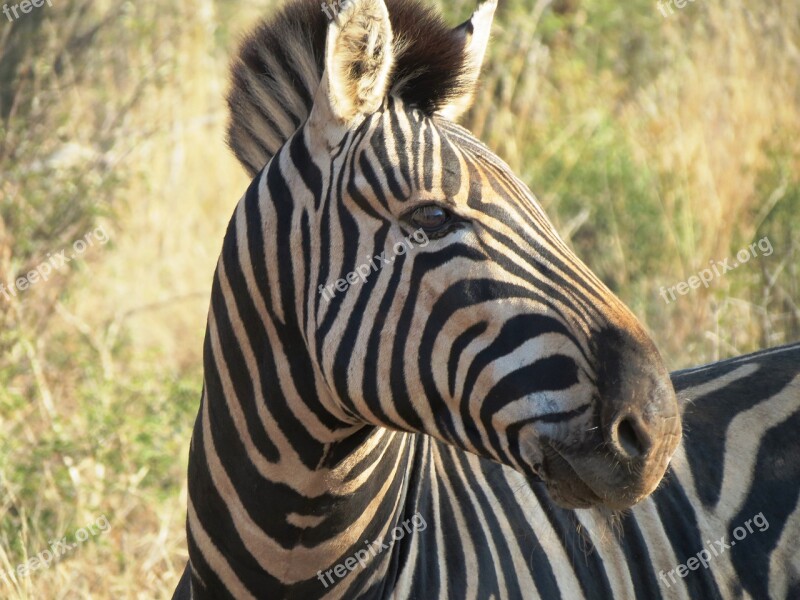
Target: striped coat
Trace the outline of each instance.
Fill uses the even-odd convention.
[[[798,478],[778,451],[798,452],[781,428],[797,416],[797,348],[764,355],[739,368],[731,363],[677,376],[673,384],[651,339],[636,318],[561,240],[529,190],[500,159],[455,122],[468,106],[478,78],[496,2],[483,2],[468,21],[453,30],[415,0],[354,0],[322,12],[312,0],[296,0],[247,38],[232,73],[230,144],[254,179],[233,214],[215,274],[204,351],[204,391],[190,449],[187,533],[190,559],[176,598],[435,598],[628,597],[735,596],[740,588],[759,598],[766,581],[778,596],[798,585],[790,547]],[[716,545],[738,523],[748,532],[738,545]],[[729,405],[715,397],[728,383],[741,387]],[[762,492],[779,480],[789,496]],[[728,439],[726,431],[744,427],[749,437]],[[761,552],[745,569],[740,555]],[[767,392],[762,403],[748,389]],[[679,447],[684,422],[687,442]]]

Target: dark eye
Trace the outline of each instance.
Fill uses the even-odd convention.
[[[418,208],[413,211],[410,216],[410,220],[413,225],[424,230],[429,233],[438,231],[448,224],[451,220],[452,216],[450,212],[438,205],[430,204]]]

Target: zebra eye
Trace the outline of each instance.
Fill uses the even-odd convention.
[[[429,233],[438,231],[450,222],[451,218],[451,214],[445,209],[438,205],[430,204],[418,208],[411,213],[410,218],[410,222],[417,227],[421,228]]]

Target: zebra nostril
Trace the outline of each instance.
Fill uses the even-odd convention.
[[[612,428],[611,436],[611,441],[612,445],[617,452],[628,459],[634,459],[643,457],[649,452],[651,445],[651,439],[638,419],[631,415],[626,415],[617,421]]]

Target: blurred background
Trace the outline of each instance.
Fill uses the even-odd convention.
[[[0,284],[7,285],[100,229],[107,234],[49,277],[0,300],[0,598],[170,598],[185,563],[186,458],[202,382],[201,351],[212,275],[227,222],[248,181],[224,144],[226,68],[244,32],[281,2],[274,0],[193,0],[114,2],[103,0],[55,0],[15,19],[0,13]],[[567,242],[648,326],[672,370],[800,339],[800,4],[795,0],[694,0],[681,9],[649,0],[502,0],[480,92],[465,124],[511,165],[536,194]],[[668,303],[659,293],[766,236],[775,249]],[[70,550],[53,565],[21,576],[7,572],[104,515],[111,527]],[[438,1],[454,26],[470,16],[474,1]]]

